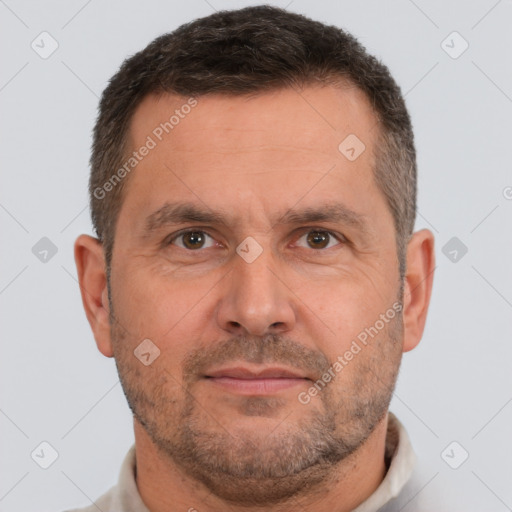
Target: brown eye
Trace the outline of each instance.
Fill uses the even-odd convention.
[[[340,238],[328,231],[320,230],[316,229],[308,232],[301,236],[298,241],[305,239],[305,243],[297,244],[303,247],[310,248],[318,250],[329,248],[340,244]]]
[[[200,232],[188,232],[183,235],[183,242],[186,247],[190,249],[196,249],[201,247],[204,243],[204,235]]]
[[[307,240],[309,245],[313,248],[319,249],[325,248],[328,244],[330,240],[330,236],[327,232],[313,231],[308,234]]]
[[[191,250],[196,250],[210,247],[214,245],[215,241],[209,235],[202,231],[196,230],[190,230],[192,231],[183,232],[176,236],[171,240],[171,244],[174,244],[184,249]]]

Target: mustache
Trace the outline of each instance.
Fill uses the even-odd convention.
[[[269,334],[262,337],[240,335],[220,342],[202,345],[189,353],[183,363],[183,382],[190,383],[199,379],[206,373],[207,369],[216,366],[232,361],[240,361],[257,364],[283,364],[319,378],[328,370],[331,364],[323,352],[311,349],[284,336],[273,334]]]

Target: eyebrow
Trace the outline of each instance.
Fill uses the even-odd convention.
[[[154,232],[164,227],[184,223],[213,224],[227,226],[235,223],[233,214],[226,211],[214,211],[203,206],[185,202],[166,202],[165,204],[146,218],[144,229],[144,237],[148,237]],[[367,236],[371,230],[366,216],[352,210],[340,203],[330,203],[314,207],[308,207],[301,209],[290,209],[280,216],[272,224],[288,225],[293,224],[305,224],[315,222],[330,222],[344,224],[356,229]]]

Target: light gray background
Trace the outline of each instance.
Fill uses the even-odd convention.
[[[243,7],[254,2],[218,0],[165,1],[77,0],[36,2],[0,0],[0,34],[3,57],[0,78],[2,187],[0,191],[0,221],[3,232],[0,284],[2,319],[0,422],[0,511],[55,511],[90,503],[117,481],[120,463],[133,440],[131,416],[121,389],[113,361],[98,353],[82,308],[71,247],[78,233],[92,233],[87,204],[88,157],[99,95],[124,58],[142,48],[155,37],[193,19],[221,9]],[[388,66],[405,93],[415,128],[419,167],[419,200],[417,228],[429,227],[435,234],[437,263],[431,307],[423,340],[415,350],[404,355],[400,378],[391,407],[407,428],[426,477],[418,492],[438,492],[446,498],[446,511],[512,511],[512,378],[511,374],[512,252],[512,166],[511,162],[512,72],[512,4],[511,0],[451,1],[322,1],[286,0],[271,3],[347,29]],[[59,458],[48,470],[41,469],[29,455],[44,440],[58,450]],[[456,470],[449,467],[440,454],[454,440],[469,453],[469,459]],[[48,59],[42,59],[30,46],[43,30],[49,32],[60,46]],[[469,43],[469,48],[455,60],[446,53],[440,43],[455,30]],[[59,248],[57,254],[44,264],[32,252],[33,245],[46,236]],[[441,249],[454,236],[467,245],[468,253],[453,263]],[[460,49],[460,40],[446,43]],[[414,499],[404,510],[414,510]]]

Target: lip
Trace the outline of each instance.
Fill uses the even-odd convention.
[[[308,378],[299,373],[282,367],[274,367],[259,369],[254,369],[252,370],[246,367],[238,366],[236,367],[228,367],[208,372],[205,376],[214,378],[223,377],[227,377],[239,379],[271,379],[280,378],[303,379]]]
[[[207,381],[228,391],[244,395],[263,395],[270,394],[293,387],[304,384],[309,379],[295,371],[280,367],[276,367],[259,369],[250,369],[246,367],[237,366],[215,370],[207,373],[204,377]]]

